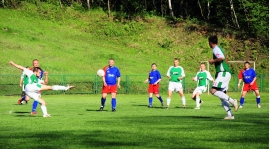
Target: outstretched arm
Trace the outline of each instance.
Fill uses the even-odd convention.
[[[25,67],[22,66],[14,63],[13,61],[8,62],[13,66],[19,69],[23,70]]]

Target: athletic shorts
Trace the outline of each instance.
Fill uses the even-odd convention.
[[[201,86],[197,87],[193,92],[193,95],[197,94],[199,92],[200,95],[206,91],[207,87],[203,86]]]
[[[117,93],[117,86],[115,85],[111,86],[107,85],[108,86],[103,86],[102,93]]]
[[[231,74],[228,72],[219,72],[216,76],[216,78],[213,84],[212,88],[214,88],[218,90],[223,90],[221,91],[226,90],[228,89],[228,88],[231,77]]]
[[[149,84],[148,91],[148,93],[152,93],[157,94],[159,93],[159,84]]]
[[[34,84],[30,84],[26,85],[25,90],[25,92],[28,96],[36,101],[38,101],[39,97],[40,97],[40,93],[39,92],[42,86],[41,84],[33,83]]]
[[[181,90],[183,90],[182,83],[180,82],[169,82],[168,90],[173,91],[177,91],[177,92]]]
[[[259,90],[258,86],[257,85],[255,81],[253,84],[253,85],[248,84],[244,84],[243,89],[243,91],[247,91],[251,90],[256,91],[254,90]]]

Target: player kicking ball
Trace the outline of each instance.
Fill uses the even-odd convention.
[[[213,81],[214,81],[209,71],[205,70],[206,68],[205,63],[201,63],[200,66],[200,70],[201,71],[197,72],[196,76],[192,78],[193,81],[197,81],[198,82],[197,85],[196,89],[193,91],[192,98],[193,99],[196,101],[196,108],[194,109],[200,109],[200,107],[203,101],[200,99],[200,95],[207,90],[208,80]]]
[[[49,86],[38,83],[40,81],[38,80],[40,73],[41,69],[38,67],[33,68],[33,70],[32,71],[20,65],[13,63],[15,62],[10,61],[9,63],[13,66],[19,69],[23,70],[23,72],[27,77],[24,78],[24,81],[27,82],[25,86],[25,92],[29,97],[38,102],[41,104],[41,109],[43,113],[43,117],[51,117],[50,114],[47,113],[46,102],[39,96],[38,92],[45,90],[64,90],[66,91],[74,87],[75,86],[58,86],[60,85]],[[28,100],[30,99],[25,99]]]

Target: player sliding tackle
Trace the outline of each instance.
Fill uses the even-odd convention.
[[[33,68],[33,70],[32,71],[20,65],[13,63],[15,62],[10,61],[9,63],[13,66],[19,69],[23,70],[23,72],[27,77],[24,78],[24,81],[27,82],[25,88],[25,92],[28,96],[41,104],[41,109],[43,113],[43,117],[51,117],[50,114],[47,113],[46,103],[45,102],[38,94],[39,91],[48,90],[68,90],[74,87],[75,86],[58,86],[60,85],[49,86],[38,83],[39,82],[38,80],[40,73],[41,69],[38,67]],[[29,100],[28,98],[27,100]]]

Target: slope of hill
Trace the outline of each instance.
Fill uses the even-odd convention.
[[[40,59],[41,67],[53,74],[95,74],[96,70],[107,64],[107,60],[112,57],[116,60],[116,66],[118,66],[123,74],[147,74],[153,61],[158,64],[158,68],[164,75],[169,67],[173,64],[173,58],[177,57],[181,60],[180,64],[188,74],[195,74],[198,69],[198,65],[200,61],[208,60],[212,57],[211,50],[208,45],[207,40],[207,36],[198,31],[187,31],[189,22],[183,23],[178,27],[170,26],[164,18],[150,17],[144,20],[128,21],[115,18],[108,18],[106,13],[101,10],[93,10],[86,12],[80,12],[70,8],[65,8],[62,10],[55,6],[43,3],[39,9],[34,5],[23,3],[23,7],[18,10],[0,9],[0,49],[1,53],[0,66],[1,74],[6,74],[17,73],[17,70],[9,66],[8,62],[12,60],[17,63],[26,66],[30,66],[33,59]],[[260,47],[257,42],[243,41],[238,41],[232,36],[228,36],[220,39],[220,44],[226,49],[229,60],[256,60],[258,73],[268,73],[268,50],[265,54],[265,47]],[[213,65],[210,70],[213,71]]]

